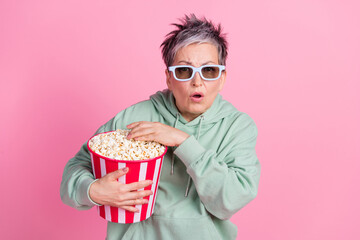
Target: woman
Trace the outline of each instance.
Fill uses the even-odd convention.
[[[237,229],[228,219],[256,196],[260,172],[260,167],[255,151],[257,128],[249,116],[238,111],[218,94],[223,87],[226,79],[225,62],[227,55],[227,43],[221,31],[220,25],[216,28],[213,24],[205,19],[198,19],[193,15],[186,16],[180,24],[173,24],[178,28],[168,34],[162,45],[163,58],[167,67],[165,71],[168,89],[151,96],[149,100],[138,103],[122,111],[99,129],[97,133],[126,128],[131,129],[128,139],[156,141],[170,147],[164,159],[156,203],[153,215],[147,220],[132,224],[120,224],[108,222],[107,239],[236,239]],[[148,186],[152,182],[144,181],[126,185],[116,182],[118,178],[127,173],[128,169],[124,169],[113,172],[96,181],[92,175],[90,157],[85,143],[75,157],[69,160],[65,168],[61,185],[61,196],[64,203],[79,209],[89,209],[97,204],[120,207],[133,212],[139,211],[132,206],[147,203],[143,197],[151,195],[151,191],[134,191]]]

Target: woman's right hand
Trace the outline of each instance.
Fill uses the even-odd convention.
[[[90,199],[99,204],[122,208],[131,212],[139,212],[139,209],[135,208],[134,205],[139,205],[148,203],[148,200],[142,198],[153,194],[151,190],[147,190],[137,191],[154,183],[150,180],[146,180],[132,183],[128,184],[123,184],[118,182],[118,178],[126,174],[129,170],[128,168],[124,168],[115,171],[108,174],[91,184],[89,191]]]

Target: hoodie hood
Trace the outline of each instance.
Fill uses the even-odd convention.
[[[172,92],[168,89],[162,90],[164,91],[159,91],[155,94],[150,97],[150,99],[158,111],[165,119],[171,123],[176,119],[178,114],[180,115],[178,121],[185,125],[189,127],[198,125],[201,120],[201,116],[203,116],[203,125],[213,124],[233,113],[238,110],[231,104],[225,100],[224,101],[219,93],[213,103],[211,107],[205,112],[190,122],[188,122],[182,117],[177,108],[175,104],[175,99]]]

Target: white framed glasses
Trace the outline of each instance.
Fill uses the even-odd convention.
[[[179,81],[187,81],[191,80],[198,71],[202,79],[209,81],[213,81],[219,79],[222,73],[225,69],[225,65],[204,65],[200,67],[197,68],[189,65],[179,65],[175,66],[171,66],[167,69],[173,73],[174,78]]]

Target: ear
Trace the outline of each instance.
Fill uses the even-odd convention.
[[[226,74],[227,74],[226,70],[224,70],[219,80],[220,80],[219,88],[219,92],[222,90],[226,80]]]
[[[170,79],[171,77],[171,72],[168,71],[168,69],[165,69],[166,80],[166,84],[167,84],[169,90],[172,91],[172,87]]]

